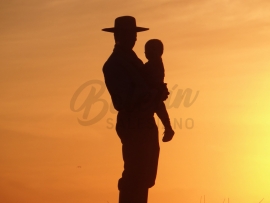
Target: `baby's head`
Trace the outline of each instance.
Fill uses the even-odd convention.
[[[160,58],[161,58],[161,57],[163,53],[163,45],[161,41],[157,39],[152,39],[148,41],[147,41],[145,45],[145,55],[148,60],[154,60]]]

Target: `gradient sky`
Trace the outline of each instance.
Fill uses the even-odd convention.
[[[166,143],[160,142],[161,150],[158,174],[156,184],[149,192],[149,203],[181,203],[198,203],[204,194],[207,203],[217,203],[229,198],[231,203],[255,203],[264,198],[263,203],[270,203],[270,106],[270,57],[270,2],[266,0],[250,1],[246,0],[184,0],[130,1],[118,0],[114,1],[94,0],[90,1],[74,0],[20,1],[0,1],[0,152],[0,202],[9,203],[69,203],[73,202],[116,203],[118,198],[117,181],[122,171],[121,143],[114,129],[116,115],[109,110],[99,122],[86,126],[79,124],[78,119],[87,120],[95,117],[103,108],[102,103],[93,104],[87,119],[83,119],[83,111],[73,112],[70,107],[71,98],[79,87],[86,82],[92,80],[103,81],[102,66],[112,51],[114,43],[113,34],[101,32],[102,28],[113,26],[115,18],[122,15],[131,15],[137,18],[137,26],[150,27],[150,31],[139,33],[134,50],[145,63],[144,44],[148,39],[157,38],[162,40],[165,48],[163,58],[166,71],[165,79],[171,92],[171,100],[166,103],[176,134],[172,142]],[[188,89],[192,91],[191,100],[198,91],[197,100],[188,108],[183,101],[178,107],[170,107],[177,96],[175,92]],[[82,93],[75,104],[75,108],[79,108],[91,90],[89,86]],[[107,89],[102,96],[109,106],[111,102]],[[163,132],[162,124],[158,124],[161,137]],[[194,123],[193,128],[188,129],[191,119]],[[178,126],[182,120],[182,129]]]

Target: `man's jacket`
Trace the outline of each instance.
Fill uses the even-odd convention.
[[[154,89],[151,89],[147,83],[143,78],[140,73],[140,69],[143,68],[143,63],[132,50],[128,51],[124,51],[119,47],[116,44],[113,52],[105,63],[103,67],[103,71],[106,85],[109,92],[115,109],[120,112],[123,111],[127,112],[136,111],[140,111],[140,108],[145,104],[152,104],[148,107],[155,105],[156,101],[154,99],[157,93]]]

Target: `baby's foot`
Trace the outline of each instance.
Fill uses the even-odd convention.
[[[172,128],[168,128],[170,129],[165,129],[164,134],[162,141],[165,142],[166,142],[170,141],[173,137],[175,133]]]

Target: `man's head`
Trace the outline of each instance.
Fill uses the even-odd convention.
[[[114,32],[114,35],[115,43],[125,49],[129,50],[133,49],[134,46],[137,39],[137,32],[131,31],[125,31],[127,32],[121,31],[118,31]]]
[[[156,39],[150,39],[152,40],[147,41],[145,45],[145,55],[148,60],[156,59],[157,58],[161,58],[161,57],[163,53],[163,48],[164,50],[163,44],[160,40]]]
[[[131,50],[134,46],[137,39],[137,32],[140,32],[148,30],[148,28],[138,27],[136,25],[136,21],[134,17],[130,16],[122,16],[115,19],[115,26],[112,28],[106,28],[102,29],[103,31],[110,32],[114,33],[115,43],[125,49]]]

